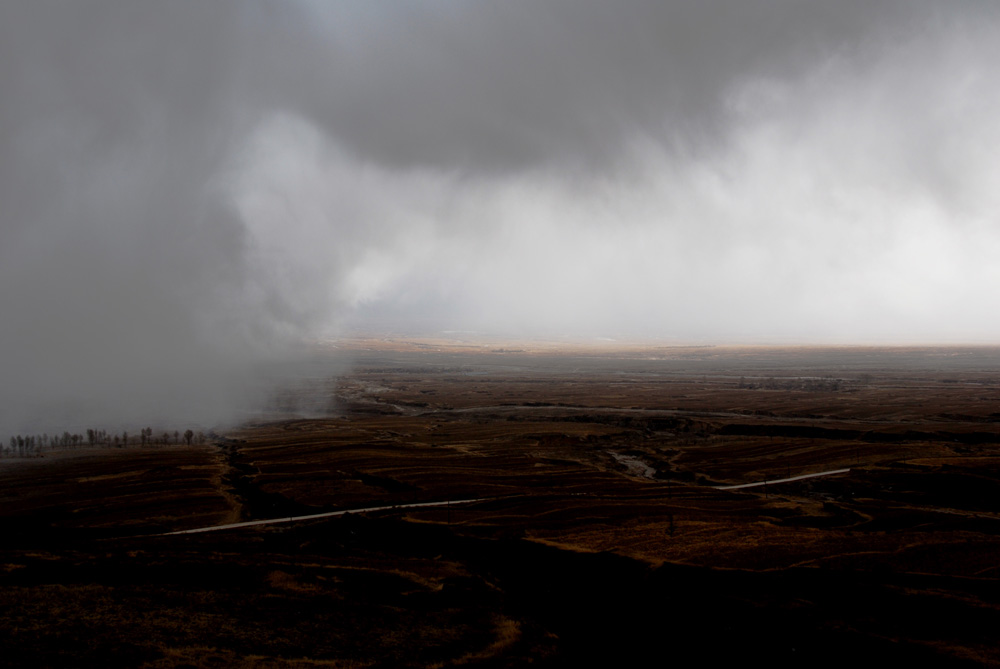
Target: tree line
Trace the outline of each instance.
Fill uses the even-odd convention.
[[[151,427],[140,429],[138,436],[123,430],[120,434],[96,429],[87,429],[85,434],[78,434],[65,431],[60,435],[12,435],[6,445],[0,443],[0,457],[38,457],[44,449],[52,450],[59,449],[74,449],[86,447],[109,447],[126,448],[130,446],[148,447],[158,445],[179,444],[183,441],[187,445],[205,443],[206,437],[203,432],[187,429],[182,433],[177,430],[156,435]]]

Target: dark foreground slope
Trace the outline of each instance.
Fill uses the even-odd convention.
[[[481,531],[383,518],[346,518],[275,529],[154,539],[86,540],[69,546],[40,546],[15,557],[4,551],[9,569],[3,576],[3,664],[13,666],[96,666],[113,656],[117,666],[307,666],[303,658],[339,666],[420,666],[458,664],[477,666],[576,665],[582,662],[660,664],[667,657],[711,663],[762,658],[777,666],[839,666],[861,657],[873,662],[926,659],[936,666],[964,666],[961,649],[990,645],[1000,620],[998,613],[996,585],[937,576],[796,568],[779,572],[729,571],[674,565],[655,567],[622,556],[572,552],[520,539],[485,536]]]

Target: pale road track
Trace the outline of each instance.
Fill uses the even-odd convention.
[[[402,504],[350,509],[338,511],[298,516],[259,520],[204,527],[158,534],[152,536],[169,536],[227,530],[262,525],[284,523],[306,520],[341,516],[351,514],[389,510],[428,507],[435,507],[465,504],[495,499],[491,498],[478,498],[432,502]]]
[[[732,490],[764,486],[770,484],[776,484],[818,477],[847,473],[851,471],[849,467],[844,469],[833,470],[779,479],[775,479],[758,482],[727,486],[716,486],[715,490]]]
[[[153,536],[170,536],[228,530],[255,526],[293,522],[314,519],[335,517],[352,514],[401,509],[436,507],[465,504],[496,499],[492,497],[455,500],[378,506],[374,507],[358,508],[307,515],[248,521],[236,523],[203,527],[158,534]],[[769,484],[783,483],[817,477],[846,473],[852,471],[847,468],[766,481],[728,486],[716,486],[715,490],[731,490],[763,486]]]

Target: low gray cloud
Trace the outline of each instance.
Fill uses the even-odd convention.
[[[0,235],[0,298],[5,319],[0,336],[0,423],[18,429],[70,425],[77,427],[85,420],[104,425],[183,420],[205,424],[244,406],[254,363],[273,352],[283,311],[248,292],[256,271],[248,262],[246,230],[227,201],[216,178],[240,143],[254,113],[238,90],[239,54],[249,34],[232,24],[241,14],[237,4],[6,2],[0,10],[0,92],[0,201],[3,207]]]
[[[0,426],[21,430],[49,425],[232,420],[262,398],[261,368],[296,355],[302,344],[353,328],[422,331],[463,328],[507,335],[635,336],[722,341],[994,341],[1000,321],[986,306],[996,287],[1000,76],[995,73],[1000,18],[992,2],[821,2],[782,0],[696,2],[296,3],[239,2],[175,3],[100,1],[7,2],[0,6],[0,358]]]

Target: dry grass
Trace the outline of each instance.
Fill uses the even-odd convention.
[[[642,624],[641,588],[680,599],[689,609],[746,614],[731,629],[764,630],[802,623],[802,637],[865,653],[885,641],[954,659],[999,662],[981,630],[999,625],[997,499],[1000,494],[1000,388],[984,365],[996,352],[967,352],[933,369],[916,368],[927,352],[730,349],[579,349],[556,355],[543,344],[517,354],[442,342],[379,343],[362,352],[356,369],[336,390],[341,414],[320,419],[293,419],[247,427],[205,447],[85,452],[4,464],[0,471],[0,528],[9,540],[0,550],[0,642],[12,664],[82,665],[113,653],[122,665],[214,667],[515,666],[541,658],[571,664],[602,638],[589,624]],[[155,532],[320,511],[461,498],[488,498],[476,504],[393,511],[206,535],[152,537]],[[851,474],[728,492],[712,487],[843,468]],[[697,620],[685,614],[667,621],[704,649]],[[941,629],[921,627],[918,613],[943,607]],[[668,578],[682,564],[696,584]],[[774,574],[798,580],[783,590]]]

